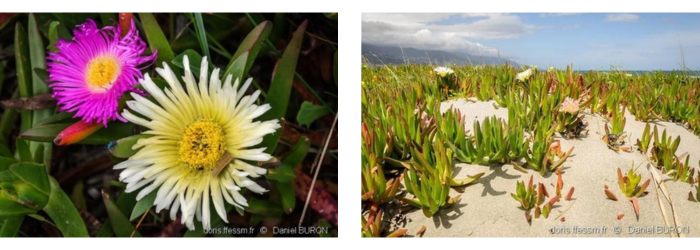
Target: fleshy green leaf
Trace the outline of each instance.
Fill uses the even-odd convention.
[[[296,65],[304,34],[308,21],[304,21],[294,33],[291,40],[277,64],[273,74],[270,88],[267,94],[266,102],[271,105],[271,110],[261,116],[260,120],[266,120],[283,118],[286,112],[291,92]],[[279,131],[265,136],[261,145],[266,148],[267,153],[273,152],[276,146],[281,133]]]
[[[280,182],[276,184],[276,187],[280,195],[281,201],[283,208],[284,212],[288,214],[292,212],[293,212],[294,208],[295,208],[296,200],[294,189],[294,187],[291,182]]]
[[[305,125],[308,127],[317,119],[326,115],[330,112],[325,106],[321,106],[315,105],[308,101],[304,101],[301,106],[299,111],[297,115],[297,121],[301,125]]]
[[[8,148],[4,144],[0,144],[0,157],[12,157],[12,154]]]
[[[42,39],[37,26],[34,14],[29,14],[28,29],[28,39],[31,68],[33,69],[46,70],[46,60],[45,62],[46,55]],[[50,93],[47,84],[35,72],[32,76],[32,96]],[[52,112],[51,108],[43,110],[38,110],[34,111],[33,119],[32,120],[34,124],[43,119],[50,116]]]
[[[14,44],[15,48],[16,72],[20,97],[25,98],[32,96],[32,84],[31,80],[32,74],[30,63],[30,59],[29,46],[27,38],[27,34],[23,26],[20,22],[17,22],[15,29],[15,39]],[[28,110],[21,110],[21,122],[20,131],[24,131],[32,127],[32,111]]]
[[[307,137],[302,136],[294,147],[289,154],[288,154],[281,160],[283,164],[291,165],[292,166],[296,166],[303,161],[307,154],[309,149],[310,143]]]
[[[49,74],[46,70],[47,69],[35,68],[34,69],[35,76],[38,76],[38,80],[39,79],[44,82],[48,82],[47,81],[50,75]]]
[[[134,227],[122,212],[117,206],[110,198],[108,194],[103,191],[102,193],[103,199],[112,227],[113,231],[117,237],[130,237],[132,232],[134,231]],[[141,237],[140,233],[136,232],[133,236]]]
[[[232,75],[232,83],[236,81],[237,79],[242,82],[245,74],[244,68],[245,70],[246,61],[248,57],[248,52],[244,52],[234,60],[230,66],[226,69],[226,71],[222,77],[224,80],[229,76],[227,75]]]
[[[41,192],[47,195],[51,194],[51,189],[46,168],[42,165],[31,163],[16,163],[9,167],[9,170],[19,178],[25,182],[26,182]]]
[[[174,54],[167,39],[164,34],[152,13],[138,13],[151,51],[157,51],[157,58],[156,65],[162,65],[162,62],[167,62],[173,59]]]
[[[48,50],[52,52],[56,52],[57,50],[58,49],[54,46],[57,44],[58,38],[58,32],[57,28],[60,23],[59,21],[53,21],[50,23],[48,35],[49,37],[49,44],[47,47]]]
[[[48,203],[45,207],[44,210],[49,216],[63,235],[65,237],[89,237],[85,224],[77,210],[71,201],[58,184],[55,179],[49,176],[49,180],[51,188],[51,194]]]
[[[0,172],[5,170],[9,170],[9,166],[19,161],[15,160],[17,159],[11,158],[14,156],[3,157],[5,156],[0,156]]]
[[[113,156],[120,158],[126,158],[130,157],[135,154],[138,150],[131,149],[137,142],[140,139],[151,137],[151,135],[139,134],[140,135],[135,135],[124,138],[117,140],[114,144],[110,143],[109,150]]]
[[[292,150],[281,160],[282,164],[278,167],[274,169],[269,171],[265,176],[270,180],[274,180],[280,183],[290,183],[296,176],[294,173],[294,168],[302,162],[306,156],[308,152],[310,143],[307,137],[302,136]]]
[[[2,227],[0,227],[0,237],[15,237],[21,226],[25,216],[23,215],[16,215],[18,216],[13,216],[8,218],[2,223]]]
[[[136,203],[131,214],[130,219],[131,220],[138,218],[150,208],[153,206],[157,195],[157,191],[151,191],[151,192]]]
[[[28,35],[29,51],[31,64],[31,68],[35,69],[32,75],[32,96],[35,96],[50,93],[48,85],[36,72],[37,70],[42,71],[46,71],[46,56],[45,49],[41,35],[36,22],[34,14],[29,14],[28,23]],[[48,108],[46,109],[33,111],[32,123],[33,127],[39,121],[51,116],[53,113],[53,108]],[[44,155],[51,155],[52,149],[52,144],[46,143],[41,151],[44,151]],[[38,154],[39,144],[30,141],[29,146],[33,154]]]
[[[245,211],[249,212],[249,213],[262,215],[268,217],[280,217],[283,213],[278,204],[275,204],[267,200],[263,200],[252,197],[248,199],[248,207],[245,207]]]
[[[206,31],[204,27],[204,23],[202,15],[202,13],[197,12],[199,13],[194,13],[194,20],[195,30],[202,50],[210,63],[212,60],[208,44],[206,35]]]
[[[188,57],[190,69],[197,80],[200,73],[200,69],[202,57],[199,53],[191,49],[188,49],[183,52],[173,59],[171,61],[172,64],[181,69],[184,69],[184,65],[183,61],[184,59],[184,55]],[[209,72],[213,71],[213,67],[209,66]]]
[[[249,71],[258,54],[261,49],[264,42],[270,33],[272,29],[272,23],[268,21],[264,21],[256,26],[244,39],[239,46],[237,50],[234,54],[232,58],[236,59],[240,56],[245,52],[248,52],[245,68],[241,71],[245,74]],[[227,68],[231,68],[231,65],[236,61],[232,61]]]
[[[268,180],[272,180],[276,181],[280,183],[290,183],[296,176],[293,171],[293,166],[285,164],[280,165],[280,166],[273,170],[268,171],[268,174],[265,175]]]
[[[139,190],[129,193],[122,193],[117,200],[116,203],[117,206],[122,213],[132,211],[136,203],[136,197],[139,191]],[[103,223],[103,226],[99,232],[98,231],[97,237],[111,237],[113,234],[112,224],[109,218]]]
[[[67,123],[74,123],[78,121],[78,119],[76,119],[72,118],[75,113],[65,112],[60,112],[56,114],[46,118],[38,122],[35,126],[44,125],[62,122]]]
[[[22,161],[31,162],[33,159],[28,145],[25,140],[23,140],[17,139],[15,145],[16,143],[16,152],[19,156],[19,160]]]

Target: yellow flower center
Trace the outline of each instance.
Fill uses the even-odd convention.
[[[102,91],[106,91],[116,79],[121,70],[120,65],[114,57],[108,56],[98,56],[90,61],[87,66],[87,74],[86,78],[90,88],[93,90]]]
[[[182,138],[179,144],[179,161],[187,165],[189,168],[197,170],[212,170],[215,166],[217,162],[225,152],[226,144],[224,132],[221,126],[210,119],[206,119],[200,118],[186,127],[182,134]]]

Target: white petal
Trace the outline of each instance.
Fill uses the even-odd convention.
[[[241,195],[237,191],[233,190],[229,190],[230,194],[234,197],[233,198],[236,202],[237,203],[247,207],[248,205],[247,200]]]
[[[176,216],[179,208],[180,202],[180,200],[179,199],[175,199],[174,203],[170,209],[170,216],[171,220],[176,220]]]
[[[132,114],[126,109],[124,109],[122,113],[122,116],[129,121],[136,124],[141,126],[148,127],[148,123],[150,123],[144,119],[143,119]]]
[[[214,181],[211,185],[211,195],[215,210],[219,216],[224,222],[228,223],[227,217],[221,192],[220,186],[218,182],[219,181]]]
[[[114,170],[125,169],[125,168],[134,167],[145,166],[151,164],[147,161],[143,160],[128,160],[118,164],[113,167]]]
[[[202,214],[202,221],[204,229],[209,229],[211,228],[210,221],[210,196],[209,192],[210,188],[205,186],[203,194],[203,201],[201,210]]]
[[[252,182],[252,184],[247,185],[246,188],[253,192],[260,194],[268,191],[257,184],[258,183]]]
[[[136,182],[132,182],[128,183],[126,188],[125,191],[126,193],[130,193],[136,190],[137,190],[151,182],[151,180],[144,180],[146,179]]]
[[[235,157],[241,159],[255,161],[266,161],[272,158],[272,156],[268,154],[262,152],[267,148],[257,148],[259,149],[238,150],[240,151],[236,152]]]

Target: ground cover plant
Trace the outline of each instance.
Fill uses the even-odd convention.
[[[0,15],[0,236],[131,237],[276,236],[270,228],[311,228],[315,230],[297,230],[281,236],[337,236],[337,186],[338,182],[337,117],[337,13],[316,14],[176,13],[12,13]],[[224,228],[249,228],[232,234]]]
[[[543,183],[535,184],[532,180],[513,182],[516,188],[512,195],[529,224],[533,218],[548,217],[560,200],[570,201],[575,187],[563,188],[562,176],[569,159],[575,156],[579,148],[562,148],[562,142],[594,136],[604,146],[618,154],[641,152],[649,162],[672,180],[690,183],[689,201],[696,200],[697,179],[688,156],[697,152],[677,152],[679,138],[648,125],[635,144],[629,140],[627,112],[640,122],[667,121],[677,123],[696,135],[700,135],[700,116],[698,94],[700,79],[684,71],[630,74],[621,70],[576,72],[571,68],[540,70],[536,67],[503,65],[382,65],[362,64],[362,130],[363,142],[380,138],[379,145],[362,146],[362,172],[363,236],[397,236],[414,233],[385,225],[397,217],[388,213],[398,207],[401,213],[422,208],[424,216],[430,217],[453,205],[454,198],[449,195],[450,188],[458,192],[471,186],[455,188],[448,185],[457,163],[463,172],[479,164],[494,169],[508,164],[529,175],[537,173],[544,178],[557,174],[556,192],[550,197]],[[492,101],[495,108],[507,108],[507,120],[494,116],[478,117],[471,126],[465,126],[464,111],[450,107],[441,109],[440,103],[451,100],[471,103]],[[639,215],[638,197],[644,196],[650,181],[641,182],[641,175],[631,169],[625,176],[618,172],[620,190],[633,205],[638,219]],[[583,120],[586,115],[601,117],[600,134],[589,133],[591,124]],[[465,201],[470,206],[484,206],[478,198]],[[611,199],[617,200],[616,193],[606,187],[605,194]],[[472,176],[471,184],[478,183],[483,174]],[[381,199],[368,198],[380,194]],[[426,169],[439,168],[435,173]],[[364,188],[370,184],[376,188]],[[614,166],[621,169],[629,166]],[[385,231],[377,233],[382,227]]]

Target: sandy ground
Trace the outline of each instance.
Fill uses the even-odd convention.
[[[486,166],[465,164],[457,164],[454,171],[457,178],[478,173],[486,172],[477,183],[465,188],[460,202],[452,207],[441,210],[431,218],[426,218],[419,209],[406,214],[408,222],[405,226],[412,235],[424,224],[427,228],[423,237],[547,237],[551,236],[566,237],[667,237],[671,235],[666,228],[676,221],[685,236],[700,237],[700,203],[688,202],[687,197],[691,188],[689,184],[671,180],[658,170],[674,206],[673,210],[653,180],[648,190],[649,194],[639,199],[641,214],[637,221],[631,202],[627,201],[617,185],[616,169],[620,167],[625,173],[633,164],[640,165],[637,171],[643,175],[642,181],[652,177],[653,168],[638,151],[617,153],[607,148],[600,139],[604,134],[604,119],[596,115],[586,114],[585,120],[589,123],[589,134],[581,138],[568,140],[560,138],[563,151],[575,146],[573,154],[564,164],[563,178],[564,184],[563,196],[572,187],[576,187],[572,201],[559,201],[547,219],[533,217],[531,226],[525,219],[524,212],[510,195],[515,191],[516,181],[528,179],[531,174],[536,182],[544,183],[551,195],[555,192],[556,174],[549,174],[543,177],[531,169],[526,175],[509,165]],[[466,118],[466,127],[471,130],[475,119],[481,120],[492,114],[507,120],[506,108],[495,109],[493,102],[471,102],[461,99],[444,102],[440,108],[443,112],[451,107],[459,109]],[[665,127],[670,135],[682,137],[677,155],[688,151],[691,155],[691,166],[696,168],[700,157],[700,138],[678,124],[666,122],[656,122],[661,132]],[[645,124],[634,120],[633,116],[627,114],[626,133],[630,135],[628,143],[633,144],[642,134]],[[607,184],[619,200],[613,201],[606,198],[603,187]],[[616,219],[618,214],[625,214],[621,220]],[[451,196],[460,194],[452,189]]]

